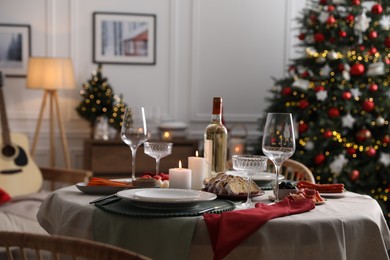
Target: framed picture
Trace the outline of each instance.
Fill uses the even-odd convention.
[[[116,64],[127,64],[150,65],[156,64],[156,16],[152,14],[115,13],[99,12],[93,13],[93,62],[97,63]]]
[[[25,77],[26,75],[28,59],[31,53],[31,34],[30,25],[6,24],[0,24],[0,69],[6,77]]]

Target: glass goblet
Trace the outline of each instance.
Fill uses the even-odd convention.
[[[276,183],[274,191],[275,195],[275,202],[279,202],[279,176],[281,167],[284,161],[291,157],[295,151],[295,139],[293,122],[291,113],[268,113],[263,133],[262,146],[262,150],[265,155],[272,161],[275,166],[276,174]]]
[[[243,209],[248,208],[252,208],[255,206],[254,205],[251,200],[250,192],[252,183],[252,177],[255,173],[259,173],[264,171],[266,169],[268,157],[257,155],[233,155],[232,158],[233,165],[233,169],[237,170],[238,171],[242,171],[248,176],[247,191],[247,198],[246,202],[238,206],[238,208],[242,208]]]
[[[144,107],[132,107],[134,108],[127,107],[123,116],[122,126],[121,131],[121,137],[122,141],[130,147],[132,155],[132,179],[135,180],[135,169],[136,153],[139,146],[147,140],[148,135],[147,126]]]
[[[156,162],[156,175],[159,174],[159,167],[160,159],[169,155],[172,153],[172,143],[164,142],[145,142],[144,145],[144,152],[151,157],[155,158]]]

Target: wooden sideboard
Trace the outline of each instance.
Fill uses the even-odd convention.
[[[84,142],[84,168],[93,172],[94,176],[121,177],[127,177],[131,175],[131,149],[119,139],[105,141],[103,140],[86,139]],[[181,160],[184,168],[188,166],[188,157],[195,156],[195,153],[198,148],[199,140],[182,139],[170,140],[173,144],[172,154],[160,160],[160,172],[168,173],[169,168],[173,168],[178,167],[179,160]],[[155,173],[155,159],[149,156],[144,153],[143,144],[137,149],[136,162],[136,172],[138,176],[148,172]]]

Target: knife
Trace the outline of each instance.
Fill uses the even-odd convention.
[[[89,204],[93,204],[104,200],[116,197],[116,194],[112,194],[107,196],[101,197],[99,198],[89,202]]]

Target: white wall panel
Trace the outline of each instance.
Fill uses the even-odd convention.
[[[210,120],[212,97],[219,95],[224,98],[225,120],[230,126],[238,122],[244,123],[248,128],[252,139],[257,137],[257,120],[266,106],[265,99],[273,85],[272,77],[281,77],[285,72],[285,67],[289,58],[295,55],[292,45],[296,42],[296,32],[290,31],[294,26],[291,22],[306,0],[283,1],[245,0],[105,0],[0,0],[0,23],[30,24],[32,29],[32,56],[72,57],[74,64],[77,87],[73,90],[60,91],[61,108],[74,167],[82,167],[83,139],[89,136],[89,124],[79,117],[74,108],[81,102],[79,94],[83,83],[90,79],[92,71],[98,66],[92,62],[92,13],[96,11],[138,13],[148,13],[157,15],[157,64],[153,66],[125,65],[103,65],[103,73],[108,79],[116,94],[124,94],[125,102],[131,105],[143,105],[153,110],[152,118],[157,121],[157,116],[161,114],[161,120],[176,120],[188,123],[190,137],[201,138],[203,130]],[[26,133],[32,140],[43,92],[25,89],[25,78],[6,78],[4,88],[7,109],[11,129]],[[48,143],[48,115],[46,114],[42,125],[37,154],[37,162],[41,165],[47,165]],[[58,152],[57,159],[59,165],[63,165],[61,141],[56,144]]]

